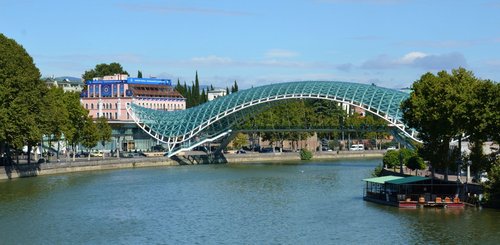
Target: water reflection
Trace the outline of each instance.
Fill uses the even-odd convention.
[[[0,244],[61,243],[81,244],[112,243],[135,244],[151,243],[170,244],[184,243],[291,244],[403,244],[493,243],[500,240],[500,212],[488,210],[464,209],[422,209],[406,210],[364,202],[362,198],[363,178],[369,177],[374,166],[379,165],[380,159],[371,159],[297,164],[218,165],[119,170],[48,176],[0,182]]]

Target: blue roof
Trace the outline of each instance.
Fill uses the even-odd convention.
[[[84,83],[89,84],[100,84],[121,83],[136,84],[145,85],[166,85],[171,86],[172,84],[170,79],[149,78],[127,78],[127,80],[88,80]]]

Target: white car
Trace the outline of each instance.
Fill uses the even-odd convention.
[[[364,149],[364,145],[362,144],[354,144],[348,149],[351,151],[363,151]]]
[[[391,146],[386,149],[388,150],[394,150],[398,149],[394,146]]]

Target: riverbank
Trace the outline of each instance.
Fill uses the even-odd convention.
[[[228,164],[252,163],[253,162],[266,162],[289,161],[301,161],[299,153],[293,152],[285,152],[283,153],[258,153],[236,154],[226,154],[225,157]],[[384,151],[343,151],[339,152],[314,152],[312,160],[333,160],[338,159],[361,158],[372,158],[383,157]]]
[[[160,167],[181,165],[180,163],[169,158],[163,157],[149,157],[145,158],[122,158],[118,159],[114,158],[99,159],[95,158],[89,161],[85,159],[80,159],[74,162],[71,161],[67,162],[63,161],[38,164],[22,164],[11,166],[0,166],[0,180],[4,180],[16,178],[67,173],[87,171],[93,171],[119,169],[145,167]],[[300,157],[299,153],[288,152],[284,153],[266,153],[226,154],[224,157],[228,164],[237,164],[257,162],[266,162],[295,161],[300,161]],[[357,158],[375,158],[383,156],[384,151],[369,151],[347,152],[318,152],[314,153],[313,160],[327,160]]]
[[[78,159],[81,161],[69,162],[54,162],[38,164],[21,164],[13,166],[0,166],[0,180],[25,177],[32,177],[42,175],[46,175],[66,173],[88,171],[108,170],[129,168],[148,167],[154,167],[173,166],[178,165],[178,163],[168,158],[160,157],[162,158],[124,158],[118,159],[114,158],[102,159],[93,159],[89,161],[88,160]]]

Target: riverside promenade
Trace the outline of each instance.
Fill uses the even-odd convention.
[[[24,177],[32,177],[40,175],[45,175],[76,172],[87,171],[106,170],[141,167],[150,167],[173,166],[178,165],[178,163],[166,157],[136,158],[114,158],[110,157],[105,159],[99,158],[91,158],[90,161],[85,158],[77,159],[77,161],[66,161],[65,158],[58,162],[54,161],[39,164],[35,163],[29,164],[25,163],[9,166],[0,166],[0,180],[5,179],[10,179]]]
[[[126,158],[117,158],[109,157],[104,159],[96,157],[92,157],[90,161],[85,158],[77,158],[76,161],[69,161],[65,158],[61,158],[59,162],[54,160],[48,163],[43,163],[39,164],[35,163],[29,164],[21,162],[11,166],[0,166],[0,180],[4,180],[25,177],[33,177],[41,175],[46,175],[87,171],[93,171],[132,168],[147,167],[161,167],[182,165],[179,162],[166,157],[148,157]],[[224,156],[228,164],[240,164],[256,162],[271,162],[294,161],[301,161],[299,153],[295,152],[259,153],[250,152],[245,154],[225,154]],[[313,155],[313,160],[325,160],[355,158],[381,158],[385,151],[342,151],[338,152],[315,152]],[[307,164],[307,161],[302,162]]]

